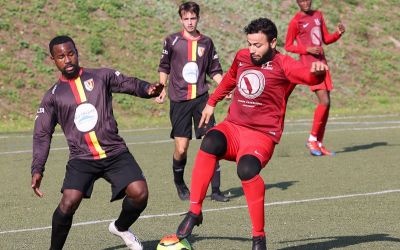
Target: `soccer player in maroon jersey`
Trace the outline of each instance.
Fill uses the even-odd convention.
[[[103,178],[112,184],[112,191],[111,202],[123,198],[122,209],[117,220],[110,223],[109,231],[123,239],[129,249],[142,250],[142,245],[129,228],[138,218],[147,205],[148,191],[146,180],[139,166],[128,149],[124,141],[118,134],[117,123],[113,115],[112,102],[112,93],[124,93],[145,98],[158,96],[163,88],[162,84],[152,84],[134,77],[128,77],[115,70],[105,68],[97,69],[82,68],[79,64],[78,51],[73,40],[67,36],[58,36],[50,41],[49,46],[51,57],[61,74],[59,79],[46,93],[41,103],[36,116],[33,137],[33,158],[31,168],[32,177],[31,186],[36,196],[43,197],[40,187],[46,162],[48,157],[52,135],[57,124],[61,126],[68,143],[70,154],[62,189],[62,199],[53,214],[50,250],[62,249],[72,224],[73,216],[83,198],[90,198],[94,183],[99,178]]]
[[[197,139],[203,137],[207,130],[215,124],[214,116],[208,127],[202,128],[198,128],[198,124],[201,116],[201,112],[205,105],[208,99],[208,91],[209,87],[206,80],[206,75],[210,76],[215,82],[219,83],[222,78],[222,70],[215,47],[212,40],[197,30],[197,26],[200,16],[200,8],[198,4],[194,2],[187,2],[180,5],[178,11],[183,29],[181,32],[175,33],[168,36],[165,40],[159,67],[160,83],[166,85],[169,77],[168,95],[170,100],[170,118],[172,129],[170,136],[174,139],[175,145],[172,162],[174,181],[179,196],[181,200],[188,200],[190,192],[184,181],[184,172],[187,160],[187,153],[190,141],[192,137],[192,127],[193,121],[195,126],[195,134]],[[217,201],[225,202],[230,200],[222,194],[220,190],[220,167],[217,162],[214,177],[211,183],[212,189],[211,199]],[[166,92],[164,89],[161,94],[156,100],[159,103],[163,103],[166,97]]]
[[[294,85],[299,83],[311,85],[320,83],[324,78],[327,67],[324,63],[317,61],[307,66],[289,56],[281,54],[276,50],[277,38],[277,30],[275,24],[267,18],[261,18],[252,21],[244,30],[247,35],[248,48],[242,49],[238,51],[230,68],[219,85],[209,99],[203,111],[199,127],[209,123],[217,103],[233,90],[233,98],[226,119],[208,132],[202,142],[196,158],[192,176],[190,202],[189,211],[177,229],[177,236],[182,239],[190,235],[195,225],[199,226],[202,222],[202,205],[213,171],[215,163],[221,159],[235,161],[237,165],[237,174],[241,180],[252,224],[253,250],[259,250],[266,249],[266,241],[264,229],[264,201],[265,187],[263,179],[259,174],[262,168],[266,166],[273,153],[275,144],[279,143],[282,133],[287,100]]]
[[[338,40],[345,31],[344,25],[340,23],[337,25],[336,32],[331,35],[328,31],[322,13],[319,11],[311,9],[312,0],[296,0],[300,10],[289,23],[286,39],[285,47],[286,51],[300,54],[300,59],[303,63],[310,64],[316,61],[321,61],[327,64],[322,44],[329,44]],[[328,70],[324,83],[309,87],[316,95],[319,102],[315,110],[313,124],[307,144],[306,144],[310,151],[311,155],[317,156],[326,155],[335,155],[335,153],[326,149],[322,143],[329,114],[330,104],[330,92],[333,88],[332,80]]]

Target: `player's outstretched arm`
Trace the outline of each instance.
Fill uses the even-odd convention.
[[[35,194],[39,197],[43,197],[43,193],[39,190],[41,183],[42,179],[42,175],[39,173],[34,173],[32,177],[31,184],[31,186]]]
[[[202,116],[199,123],[199,128],[200,128],[208,124],[212,115],[213,115],[215,107],[211,106],[208,104],[206,104],[206,105],[202,112]]]
[[[148,86],[147,94],[152,97],[158,97],[161,93],[164,88],[164,85],[160,83],[155,83],[157,84],[150,84],[149,88]]]

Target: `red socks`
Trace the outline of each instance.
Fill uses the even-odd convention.
[[[259,236],[265,236],[264,227],[264,201],[265,189],[264,182],[261,176],[258,175],[247,181],[242,181],[242,185],[248,206],[249,213],[253,228],[252,229],[252,237]]]
[[[214,172],[217,160],[216,156],[207,153],[201,150],[199,150],[195,160],[195,164],[193,169],[190,192],[190,211],[198,216],[201,213],[202,205],[204,199],[210,182]],[[253,226],[252,233],[253,236],[265,236],[264,227],[264,203],[265,187],[264,182],[261,176],[258,175],[248,181],[242,181],[242,186],[246,199],[251,220]]]
[[[325,129],[328,120],[329,112],[329,106],[319,104],[315,110],[314,114],[313,127],[312,125],[311,135],[317,137],[317,141],[322,142],[324,137]]]
[[[210,182],[215,170],[217,159],[216,155],[209,154],[201,150],[199,150],[195,160],[195,164],[192,172],[192,176],[190,192],[190,211],[198,216],[200,214],[202,207],[202,203],[206,195],[207,190]]]

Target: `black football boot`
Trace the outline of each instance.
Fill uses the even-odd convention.
[[[190,196],[190,192],[188,188],[185,183],[181,184],[176,184],[175,182],[175,187],[176,185],[178,195],[181,200],[189,200]]]
[[[265,236],[255,236],[257,237],[253,237],[253,239],[252,250],[267,250],[266,240]]]
[[[192,232],[194,226],[199,226],[201,223],[202,225],[203,217],[201,212],[200,215],[196,215],[189,211],[186,215],[185,217],[178,227],[176,234],[179,239],[187,238]]]
[[[225,196],[222,192],[218,191],[216,192],[212,192],[211,196],[211,200],[221,202],[228,202],[229,200],[229,198]]]

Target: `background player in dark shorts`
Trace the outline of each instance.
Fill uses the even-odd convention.
[[[104,68],[98,69],[83,68],[79,66],[78,53],[74,42],[69,36],[58,36],[50,41],[49,46],[51,57],[61,74],[60,78],[46,93],[37,112],[33,137],[33,157],[31,169],[32,177],[31,185],[34,192],[38,197],[43,197],[40,187],[50,148],[51,137],[57,124],[61,126],[69,146],[70,154],[62,190],[62,199],[53,214],[52,223],[51,246],[52,250],[62,249],[72,224],[73,216],[83,198],[90,198],[94,182],[99,178],[105,178],[112,186],[112,194],[111,201],[124,198],[121,211],[117,220],[110,223],[109,228],[110,232],[122,238],[129,249],[142,250],[142,245],[129,228],[138,218],[147,205],[148,195],[147,183],[140,168],[129,151],[124,141],[118,134],[117,124],[113,115],[112,104],[112,93],[125,93],[145,98],[158,96],[163,88],[162,84],[152,84],[133,77],[126,77],[118,71]]]
[[[242,49],[238,51],[230,68],[219,85],[209,99],[203,112],[199,126],[209,123],[217,103],[233,90],[233,96],[227,116],[224,121],[211,129],[204,138],[196,157],[192,174],[191,185],[190,206],[189,211],[178,227],[176,235],[180,238],[185,238],[190,235],[195,225],[199,226],[202,222],[202,205],[213,171],[213,167],[218,160],[224,159],[236,162],[237,167],[236,171],[241,181],[248,208],[252,226],[253,250],[263,250],[267,249],[264,227],[264,209],[265,183],[259,173],[266,165],[272,156],[275,146],[280,140],[283,130],[287,99],[294,84],[301,83],[309,85],[319,84],[324,79],[327,66],[320,62],[315,62],[310,67],[286,55],[281,54],[276,50],[277,38],[277,30],[275,24],[267,18],[261,18],[252,21],[245,29],[247,36],[248,48]]]
[[[206,74],[218,83],[221,81],[223,72],[212,40],[208,37],[200,33],[197,29],[197,24],[199,20],[200,6],[194,2],[187,2],[180,5],[178,11],[182,25],[183,31],[169,35],[165,40],[162,55],[159,66],[160,82],[166,86],[169,77],[169,83],[168,94],[170,101],[170,118],[172,126],[171,136],[174,140],[175,144],[175,148],[173,156],[173,165],[174,182],[177,189],[178,195],[181,200],[188,200],[190,193],[184,181],[184,172],[187,160],[187,153],[190,141],[192,137],[192,124],[198,124],[201,116],[201,111],[207,101],[209,85],[206,80]],[[214,177],[211,183],[212,189],[211,199],[224,202],[230,200],[220,192],[220,167],[217,162],[215,169]],[[165,88],[159,97],[156,98],[156,102],[163,103],[166,97]],[[201,131],[196,129],[196,138],[200,138],[205,134],[206,130]]]
[[[311,9],[312,0],[296,0],[300,10],[292,19],[289,24],[286,38],[285,47],[286,51],[299,54],[302,62],[308,65],[316,61],[320,61],[327,64],[327,62],[322,44],[329,44],[338,40],[345,31],[344,25],[340,23],[337,25],[336,32],[329,34],[321,11]],[[335,152],[326,149],[323,144],[323,140],[326,126],[328,121],[330,106],[330,93],[333,89],[333,83],[330,75],[330,71],[327,71],[325,80],[320,84],[310,87],[310,90],[314,92],[318,99],[318,104],[315,110],[312,128],[306,145],[309,149],[312,156],[321,156],[325,155],[330,156],[335,155]]]
[[[206,133],[206,132],[216,124],[214,116],[211,117],[211,121],[207,126],[199,128],[198,126],[200,121],[202,112],[207,102],[209,95],[205,94],[191,101],[179,102],[170,101],[170,118],[172,126],[172,130],[170,134],[171,138],[178,137],[192,138],[192,130],[194,125],[195,135],[195,139],[201,139]]]

